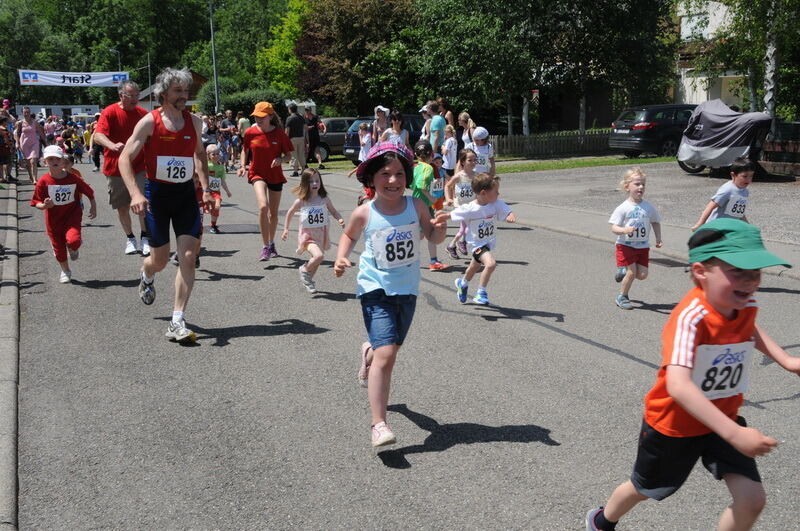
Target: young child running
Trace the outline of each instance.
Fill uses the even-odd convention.
[[[491,252],[496,244],[495,220],[503,219],[510,223],[516,222],[516,218],[508,205],[499,198],[500,178],[481,173],[473,179],[472,186],[477,198],[473,201],[460,206],[451,212],[439,214],[436,219],[451,219],[468,223],[465,236],[469,250],[472,254],[472,258],[463,277],[454,279],[459,302],[465,303],[467,298],[468,284],[479,269],[484,266],[479,281],[479,287],[472,301],[478,304],[485,305],[490,304],[486,287],[496,267],[496,262]]]
[[[419,240],[421,235],[438,244],[444,239],[446,227],[444,221],[432,221],[427,206],[420,200],[405,195],[405,189],[411,185],[413,155],[405,146],[383,141],[372,147],[366,159],[359,166],[357,174],[360,183],[375,190],[375,199],[356,208],[353,212],[340,240],[333,273],[340,278],[352,264],[348,258],[358,240],[363,234],[365,241],[364,250],[360,256],[357,280],[357,296],[361,301],[363,317],[369,340],[362,345],[358,378],[362,385],[367,385],[372,419],[371,426],[371,439],[373,447],[396,443],[396,437],[386,421],[386,415],[392,372],[400,346],[403,344],[413,318],[420,279],[419,254]]]
[[[614,279],[617,283],[621,282],[621,289],[614,301],[620,309],[631,310],[633,306],[628,297],[634,279],[643,280],[648,277],[650,226],[655,234],[657,249],[662,246],[660,223],[660,217],[654,206],[642,199],[645,189],[645,175],[639,167],[627,170],[620,184],[623,190],[628,193],[628,198],[614,210],[609,220],[612,232],[617,235],[615,250],[617,269]]]
[[[72,274],[67,259],[67,250],[72,261],[78,260],[81,243],[81,220],[82,216],[81,197],[86,194],[90,201],[89,219],[94,219],[96,215],[96,204],[92,188],[81,178],[66,170],[66,155],[60,147],[54,145],[44,148],[43,157],[50,171],[37,181],[30,205],[44,212],[46,231],[50,239],[55,257],[61,269],[59,280],[62,284],[71,282]]]
[[[735,218],[748,222],[745,213],[749,197],[748,187],[752,182],[755,171],[755,164],[747,158],[740,157],[735,160],[730,168],[731,180],[721,186],[704,209],[697,223],[692,228],[693,232],[706,222],[719,218]]]
[[[475,169],[477,162],[477,155],[472,149],[466,148],[459,153],[458,162],[460,169],[452,178],[447,181],[445,188],[446,205],[459,206],[471,202],[476,197],[472,188],[472,181],[476,174]],[[463,239],[467,229],[466,222],[461,221],[458,231],[453,238],[450,244],[445,247],[448,253],[454,260],[459,258],[458,251],[465,257],[468,256],[466,241]]]
[[[369,152],[372,146],[372,135],[369,128],[371,125],[367,122],[363,122],[359,124],[359,129],[358,133],[360,146],[358,161],[360,163],[366,160],[368,152]],[[374,195],[374,191],[366,187],[365,187],[357,200],[357,205],[359,206],[364,202],[372,199]],[[349,178],[357,172],[358,168],[357,167],[348,173],[347,177]]]
[[[489,132],[483,127],[477,127],[472,134],[473,141],[464,147],[469,148],[476,152],[477,160],[475,171],[479,173],[487,173],[492,176],[496,174],[495,161],[495,153],[493,145],[488,142]]]
[[[217,221],[219,217],[222,200],[220,189],[224,189],[229,199],[232,195],[226,183],[226,171],[224,166],[220,157],[220,150],[216,144],[209,144],[206,148],[208,163],[209,174],[208,174],[210,194],[214,201],[214,205],[210,211],[211,217],[211,224],[209,232],[213,234],[219,234],[220,231],[217,225]]]
[[[435,212],[435,205],[434,188],[438,182],[435,176],[435,170],[432,164],[433,154],[433,150],[432,145],[425,141],[416,143],[415,150],[415,154],[417,158],[417,162],[413,170],[412,196],[421,200],[429,209],[430,215],[433,216]],[[439,262],[437,254],[437,244],[429,240],[428,247],[430,259],[429,266],[429,271],[442,271],[448,269],[450,265]],[[439,179],[438,183],[443,186],[443,180]]]
[[[695,285],[672,311],[662,334],[662,359],[655,383],[644,399],[644,418],[640,432],[637,457],[631,478],[616,489],[604,507],[590,510],[586,517],[586,530],[613,530],[620,519],[640,502],[649,498],[662,500],[676,492],[686,480],[699,457],[716,480],[724,480],[732,497],[732,504],[723,510],[717,530],[751,529],[765,504],[765,495],[754,457],[766,454],[778,444],[776,440],[750,428],[738,413],[748,387],[755,348],[774,360],[787,371],[800,374],[800,358],[791,357],[755,323],[758,304],[753,298],[760,284],[761,268],[777,265],[791,266],[764,248],[758,228],[736,219],[718,219],[701,226],[688,241],[692,280]]]
[[[300,227],[298,231],[298,244],[297,253],[301,256],[306,250],[312,255],[306,264],[299,268],[300,279],[307,291],[313,294],[317,292],[313,278],[324,258],[324,252],[330,248],[329,229],[331,214],[336,219],[340,226],[344,229],[344,221],[338,210],[334,207],[324,187],[319,170],[312,168],[305,168],[300,177],[300,184],[291,190],[298,197],[286,213],[281,239],[286,241],[291,221],[296,213],[300,211]]]

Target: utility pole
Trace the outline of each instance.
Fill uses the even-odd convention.
[[[217,71],[215,50],[214,33],[212,0],[209,0],[209,16],[210,22],[211,42],[212,62],[214,81],[215,109],[214,107],[215,114],[219,113],[219,88]]]

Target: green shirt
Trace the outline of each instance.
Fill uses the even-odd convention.
[[[412,186],[412,196],[421,199],[428,207],[432,207],[432,203],[428,197],[423,191],[429,191],[434,175],[433,167],[429,164],[424,162],[419,162],[414,168],[414,176]]]
[[[221,183],[224,181],[226,172],[225,171],[225,167],[223,165],[214,163],[209,160],[208,163],[208,168],[209,172],[208,176],[209,180],[209,190],[217,192],[221,190]]]

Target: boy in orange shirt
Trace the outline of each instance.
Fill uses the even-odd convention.
[[[586,518],[586,530],[613,530],[619,519],[640,502],[649,498],[661,500],[679,490],[699,458],[716,479],[725,481],[734,501],[721,514],[718,530],[751,529],[765,504],[766,498],[754,457],[766,454],[778,445],[776,440],[748,427],[738,411],[749,382],[754,347],[771,358],[788,371],[800,374],[800,358],[791,357],[755,323],[757,304],[753,297],[759,287],[762,268],[777,265],[792,266],[764,249],[759,228],[739,220],[727,218],[714,220],[700,227],[688,242],[692,277],[695,285],[672,311],[662,334],[662,362],[654,385],[645,397],[645,408],[636,463],[630,480],[617,487],[606,505],[589,511]]]

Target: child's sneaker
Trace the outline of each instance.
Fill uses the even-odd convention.
[[[371,438],[373,448],[396,443],[396,436],[386,422],[381,422],[371,427]]]
[[[172,252],[169,258],[169,262],[175,266],[179,266],[179,261],[177,252]]]
[[[620,294],[615,297],[615,302],[618,307],[622,309],[629,310],[634,309],[632,304],[626,295]]]
[[[219,234],[220,232],[217,226],[215,225],[211,225],[209,232],[213,234]]]
[[[313,294],[317,292],[314,282],[310,273],[306,270],[304,266],[301,266],[299,269],[300,278],[302,283],[308,292]]]
[[[465,303],[467,299],[467,295],[468,285],[461,277],[455,279],[454,283],[456,288],[457,294],[458,299],[460,303]]]
[[[276,250],[276,248],[274,242],[269,244],[269,250],[270,258],[274,258],[279,256]]]
[[[592,509],[588,511],[586,517],[585,521],[586,527],[586,531],[601,531],[597,527],[595,521],[596,516],[603,510],[603,507],[597,507],[599,508]]]
[[[457,241],[457,246],[458,252],[465,256],[468,254],[466,241],[464,239]]]
[[[262,247],[259,259],[259,261],[268,261],[270,258],[270,247],[266,245]]]
[[[618,283],[622,281],[625,276],[627,272],[627,268],[623,266],[624,267],[618,267],[614,277],[614,281]]]
[[[473,302],[477,304],[484,305],[489,305],[490,303],[487,292],[483,290],[479,290],[473,298]]]
[[[71,271],[62,271],[60,274],[59,278],[59,282],[63,284],[70,283],[71,281]]]
[[[459,257],[455,245],[448,245],[447,247],[446,245],[446,250],[451,258],[456,259],[456,261]]]
[[[441,263],[437,260],[438,261],[432,262],[429,265],[429,270],[434,271],[440,271],[448,269],[451,265]]]
[[[79,249],[74,249],[68,248],[68,252],[70,260],[73,261],[77,261],[79,258]]]
[[[367,355],[372,345],[368,342],[363,342],[361,348],[361,365],[358,372],[358,379],[360,386],[365,388],[368,387],[368,375],[370,366],[367,362]]]

